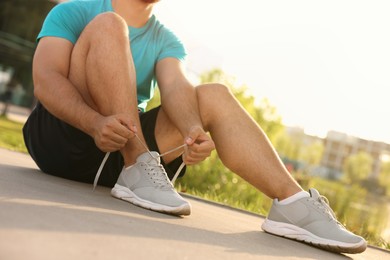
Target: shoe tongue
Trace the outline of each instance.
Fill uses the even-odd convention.
[[[147,152],[146,152],[140,155],[139,156],[136,161],[138,164],[138,162],[142,162],[147,163],[151,165],[159,165],[160,163],[160,158],[158,153],[153,151],[149,152],[151,153]]]
[[[312,188],[310,188],[309,191],[310,194],[313,199],[317,199],[321,197],[321,196],[317,190]]]

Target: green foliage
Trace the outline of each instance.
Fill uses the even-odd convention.
[[[386,188],[387,194],[388,195],[390,195],[390,161],[383,161],[381,167],[381,169],[379,177],[379,181],[380,185],[381,185]]]
[[[373,161],[373,159],[371,155],[365,152],[361,151],[357,153],[352,155],[346,158],[346,159],[343,166],[343,170],[345,174],[346,179],[351,183],[356,183],[363,180],[367,178],[371,172]]]
[[[20,152],[24,152],[27,153],[27,150],[24,144],[22,133],[22,130],[23,124],[12,121],[1,115],[0,120],[0,147],[6,148],[12,150]]]
[[[282,132],[280,134],[276,136],[274,144],[275,148],[279,153],[281,157],[285,157],[290,159],[291,160],[299,161],[301,156],[301,151],[303,147],[303,133],[301,134],[295,134],[292,136],[286,134],[288,133]]]
[[[323,143],[319,141],[316,141],[304,147],[304,149],[301,155],[301,159],[309,165],[317,165],[319,164],[321,160],[323,155],[324,147]]]
[[[158,88],[156,88],[155,91],[153,98],[149,101],[147,105],[146,110],[147,111],[160,105],[161,103],[161,98],[160,93]]]
[[[50,9],[56,5],[52,1],[46,0],[0,0],[0,31],[11,33],[31,42],[35,42],[35,39],[39,32],[44,19]]]
[[[223,84],[229,88],[238,101],[243,107],[253,118],[261,127],[267,135],[269,139],[273,142],[278,133],[284,130],[284,126],[282,124],[280,115],[277,113],[277,109],[271,104],[268,99],[264,98],[260,100],[258,105],[254,96],[248,94],[248,87],[244,85],[238,86],[234,78],[226,74],[220,69],[214,69],[210,71],[205,73],[200,76],[200,80],[202,84],[215,82]]]
[[[303,163],[308,166],[318,165],[321,161],[324,149],[323,141],[316,140],[318,141],[305,142],[305,135],[303,131],[301,132],[287,134],[287,133],[283,131],[278,134],[275,139],[274,144],[275,148],[278,152],[282,158],[287,158],[294,161]]]
[[[21,105],[28,107],[33,103],[33,86],[31,72],[31,64],[33,55],[35,48],[35,41],[44,20],[50,9],[54,7],[55,2],[47,0],[0,0],[0,67],[11,68],[14,72],[13,77],[17,79],[22,85],[26,92],[25,96],[21,100]]]

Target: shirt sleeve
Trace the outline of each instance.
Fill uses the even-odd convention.
[[[161,38],[162,47],[157,60],[159,61],[165,58],[170,57],[176,58],[181,61],[184,61],[187,55],[186,49],[185,48],[181,40],[171,31],[165,28],[164,29],[163,34]]]
[[[66,39],[75,44],[82,30],[85,26],[85,20],[79,7],[73,2],[65,2],[55,6],[49,13],[44,22],[41,30],[37,38],[37,42],[43,37],[47,36],[58,37]]]

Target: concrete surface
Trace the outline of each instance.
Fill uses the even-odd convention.
[[[257,216],[193,198],[189,198],[193,208],[192,216],[182,218],[161,214],[143,209],[111,197],[107,188],[99,187],[92,193],[92,185],[78,183],[46,175],[39,171],[29,156],[0,149],[0,260],[17,259],[147,259],[323,259],[390,259],[390,252],[370,247],[361,255],[342,255],[330,253],[304,244],[270,235],[261,231],[262,218]]]
[[[7,115],[8,118],[15,121],[23,123],[25,122],[27,118],[31,111],[29,108],[22,107],[11,104],[9,104]],[[0,111],[2,112],[5,105],[5,103],[1,102],[0,103]]]

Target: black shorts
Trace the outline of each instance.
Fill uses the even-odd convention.
[[[81,182],[92,183],[99,167],[105,155],[105,153],[98,149],[94,142],[93,138],[76,128],[60,120],[51,114],[39,103],[32,112],[23,128],[24,141],[31,156],[41,170],[46,173],[52,175]],[[124,165],[124,161],[120,151],[112,152],[104,166],[103,170],[99,179],[99,185],[113,187]],[[144,113],[140,113],[140,119],[143,133],[148,146],[150,150],[160,152],[158,148],[154,133],[157,116],[160,106]],[[162,164],[171,180],[182,162],[182,158],[180,156],[167,165],[162,160]],[[184,175],[185,166],[180,175]]]

